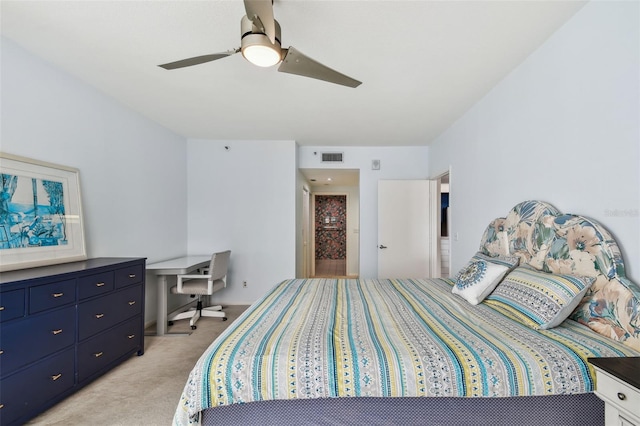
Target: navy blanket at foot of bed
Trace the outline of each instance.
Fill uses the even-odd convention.
[[[263,401],[219,407],[203,411],[202,424],[207,425],[235,424],[248,426],[253,425],[267,426],[310,425],[337,426],[382,425],[414,426],[583,426],[604,426],[604,403],[592,393],[588,394],[499,398],[380,398],[368,397]]]

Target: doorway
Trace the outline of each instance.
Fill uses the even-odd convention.
[[[314,169],[300,168],[302,200],[300,206],[300,215],[301,231],[297,258],[299,262],[298,276],[303,278],[322,277],[336,277],[357,278],[359,274],[360,250],[360,206],[359,169]],[[316,212],[316,198],[327,196],[342,196],[338,212]],[[327,235],[331,236],[331,241],[319,247],[316,246],[316,239]]]
[[[314,237],[315,267],[315,277],[342,277],[346,275],[347,241],[346,235],[347,213],[347,195],[314,195],[314,225],[315,233]]]
[[[440,203],[440,209],[439,216],[440,220],[438,228],[439,229],[440,265],[440,277],[447,278],[451,276],[450,264],[451,254],[451,219],[450,196],[450,172],[447,172],[437,177],[439,192],[437,196]]]

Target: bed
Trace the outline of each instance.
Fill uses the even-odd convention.
[[[492,221],[483,235],[479,251],[455,279],[295,279],[282,281],[252,306],[205,350],[190,374],[174,416],[174,424],[286,424],[477,425],[604,425],[604,404],[593,394],[595,374],[586,360],[590,357],[640,356],[640,288],[626,277],[620,250],[610,234],[598,223],[580,216],[562,214],[550,204],[528,200],[515,206],[506,217]]]

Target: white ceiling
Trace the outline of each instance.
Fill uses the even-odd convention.
[[[187,138],[296,140],[301,145],[409,146],[429,144],[582,7],[583,1],[463,1],[275,0],[274,13],[282,28],[282,46],[292,46],[318,61],[363,82],[355,89],[253,66],[239,54],[207,64],[167,72],[156,65],[209,53],[223,52],[240,46],[240,20],[245,11],[242,0],[107,1],[1,1],[1,33],[30,51],[114,97],[123,104]]]

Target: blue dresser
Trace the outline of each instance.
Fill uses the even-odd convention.
[[[22,424],[71,394],[134,354],[144,354],[144,322],[145,258],[95,258],[77,262],[0,273],[0,425]]]

